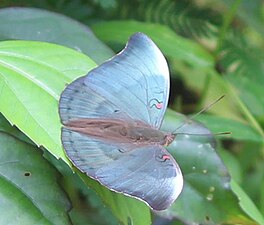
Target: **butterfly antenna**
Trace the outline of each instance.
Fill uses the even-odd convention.
[[[188,135],[203,136],[207,136],[211,134],[209,133],[204,134],[194,133],[190,133],[180,132],[176,134],[179,135]],[[211,133],[215,136],[224,135],[228,135],[233,133],[229,131],[226,132],[223,132]]]
[[[220,132],[214,133],[215,136],[222,135],[229,135],[233,133],[229,131],[225,131],[227,132]]]
[[[208,105],[206,106],[202,109],[190,117],[178,127],[177,128],[177,129],[172,132],[172,134],[176,134],[175,132],[187,124],[188,122],[196,117],[202,113],[208,110],[209,109],[218,102],[226,96],[224,95],[221,96],[217,99]],[[226,132],[221,132],[221,134],[223,134]]]

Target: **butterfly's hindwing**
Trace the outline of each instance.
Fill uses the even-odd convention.
[[[127,145],[108,142],[100,139],[92,138],[70,130],[63,127],[62,134],[63,145],[67,154],[76,167],[112,190],[132,196],[143,200],[149,204],[154,210],[161,210],[166,208],[173,203],[179,194],[182,188],[182,174],[177,164],[171,155],[161,146],[147,146],[141,147],[130,144]]]

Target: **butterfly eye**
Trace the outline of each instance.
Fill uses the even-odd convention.
[[[161,142],[162,145],[167,146],[171,144],[175,138],[175,135],[173,134],[168,134],[166,135],[165,136],[163,142],[162,144]]]

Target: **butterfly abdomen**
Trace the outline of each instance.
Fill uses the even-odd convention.
[[[111,141],[115,141],[120,143],[137,144],[141,145],[148,144],[154,144],[163,145],[167,143],[166,139],[168,135],[166,133],[162,132],[142,123],[130,123],[126,121],[114,119],[90,119],[80,119],[72,120],[65,124],[67,128],[73,131],[81,133],[86,135],[95,137]]]

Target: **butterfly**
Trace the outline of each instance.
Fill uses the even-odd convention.
[[[59,103],[59,112],[62,124],[62,143],[68,157],[77,168],[109,189],[138,199],[144,202],[154,210],[165,210],[174,202],[181,192],[183,187],[183,177],[180,169],[175,160],[165,148],[175,139],[176,134],[161,131],[160,129],[167,106],[169,93],[169,69],[165,58],[159,49],[149,37],[142,33],[137,33],[131,36],[126,46],[121,52],[91,71],[87,75],[77,79],[67,86],[61,95]]]

